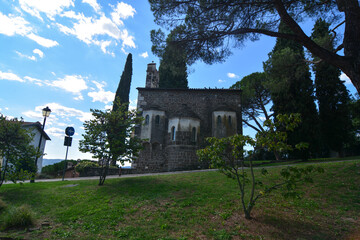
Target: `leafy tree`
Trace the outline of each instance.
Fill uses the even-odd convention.
[[[311,174],[315,171],[321,172],[322,168],[316,168],[309,166],[304,168],[288,167],[281,170],[282,180],[266,185],[256,179],[254,172],[252,161],[253,150],[246,151],[244,147],[246,145],[254,146],[258,145],[272,149],[276,149],[279,151],[289,151],[295,148],[303,148],[307,145],[301,142],[295,146],[286,144],[287,132],[293,130],[300,123],[300,118],[298,114],[290,115],[278,115],[275,122],[268,120],[264,122],[264,127],[267,128],[266,134],[257,134],[255,140],[248,136],[238,135],[220,139],[212,137],[207,139],[210,145],[204,149],[198,150],[197,153],[201,161],[209,161],[211,167],[219,169],[222,173],[236,181],[239,187],[241,203],[246,219],[251,219],[251,212],[253,208],[258,200],[267,196],[274,190],[282,188],[284,197],[298,197],[299,193],[296,189],[297,185],[306,182],[312,182]],[[243,155],[249,155],[248,165],[246,164]],[[263,168],[261,172],[263,175],[267,175],[267,170]],[[282,131],[273,129],[285,129]]]
[[[84,139],[79,141],[79,150],[82,152],[88,152],[93,154],[93,158],[97,158],[100,165],[101,165],[102,169],[99,181],[99,185],[103,185],[106,178],[110,160],[120,161],[122,164],[126,161],[131,161],[132,158],[137,156],[138,152],[141,148],[140,139],[131,136],[136,124],[140,124],[142,120],[134,110],[126,111],[127,105],[118,103],[118,109],[114,111],[107,110],[103,111],[90,109],[94,119],[84,122],[85,134],[83,134]],[[125,129],[125,131],[118,132],[114,132],[113,129]]]
[[[350,101],[350,97],[343,81],[340,80],[341,71],[336,67],[320,60],[317,56],[313,56],[313,61],[317,63],[312,66],[315,73],[315,77],[316,97],[318,102],[319,112],[319,125],[322,153],[323,157],[328,157],[330,150],[342,153],[345,144],[350,142],[352,131],[352,125],[350,117],[350,111],[349,107]],[[330,24],[321,19],[318,19],[315,24],[311,38],[319,45],[331,51],[334,51],[334,37],[330,32],[329,28]]]
[[[177,31],[172,40],[182,43],[187,56],[187,60],[191,63],[199,59],[207,63],[222,61],[231,53],[230,48],[240,46],[247,40],[257,40],[262,35],[292,40],[305,47],[313,54],[342,70],[351,80],[358,92],[360,92],[360,46],[358,42],[360,38],[360,9],[358,0],[322,0],[304,1],[282,0],[264,0],[260,1],[250,0],[239,1],[231,0],[190,0],[186,1],[168,0],[149,0],[155,18],[155,22],[169,30],[180,27],[181,31]],[[326,18],[335,25],[334,29],[344,40],[336,47],[335,51],[331,51],[319,45],[304,33],[299,23],[303,21],[312,17],[319,17]],[[287,25],[292,31],[288,33],[278,32],[278,26],[280,21]],[[340,49],[344,49],[344,56],[337,54]],[[344,24],[344,28],[338,27]]]
[[[7,177],[7,175],[10,171],[11,175],[10,180],[15,179],[15,180],[26,171],[29,172],[36,172],[35,159],[38,153],[34,146],[30,144],[32,140],[33,135],[22,127],[22,120],[14,119],[8,119],[4,116],[0,114],[0,156],[3,161],[3,165],[0,171],[0,187],[4,181]],[[21,175],[17,175],[18,173]]]
[[[268,75],[271,82],[269,85],[273,104],[272,109],[276,115],[281,114],[300,113],[303,120],[299,127],[293,132],[289,134],[289,141],[293,144],[300,142],[308,142],[311,148],[301,151],[294,151],[290,157],[295,158],[308,159],[311,153],[316,154],[318,145],[317,136],[317,127],[318,119],[314,96],[314,89],[309,68],[305,60],[303,47],[295,41],[278,38],[275,46],[273,50],[269,55],[269,59],[264,64],[264,70]],[[292,31],[284,24],[280,24],[279,32],[287,34]]]
[[[172,35],[167,36],[166,45],[161,43],[162,39],[157,39],[157,37],[166,37],[163,33],[152,30],[151,33],[151,37],[153,44],[152,50],[154,54],[160,57],[161,59],[159,70],[159,88],[188,88],[187,71],[186,56],[183,49],[180,45],[172,43]],[[175,31],[173,29],[173,34]]]

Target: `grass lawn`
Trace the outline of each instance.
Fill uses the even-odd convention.
[[[36,224],[34,232],[21,229],[10,229],[0,233],[0,239],[7,237],[31,239],[260,239],[360,239],[360,160],[343,162],[323,163],[319,164],[325,169],[325,173],[314,175],[314,183],[300,187],[304,194],[302,199],[284,199],[279,192],[275,192],[270,196],[259,201],[252,213],[254,218],[250,221],[244,218],[240,203],[237,185],[234,181],[217,172],[204,172],[106,180],[104,186],[97,186],[98,181],[74,181],[25,184],[13,184],[3,185],[0,189],[0,198],[10,206],[29,205],[35,214]],[[267,178],[273,181],[279,178],[280,167],[270,168]],[[50,226],[40,226],[45,221],[50,222]],[[3,215],[0,211],[0,222]]]

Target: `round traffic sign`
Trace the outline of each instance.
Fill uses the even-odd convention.
[[[75,129],[72,127],[67,127],[65,130],[66,135],[71,136],[73,136],[75,132]]]

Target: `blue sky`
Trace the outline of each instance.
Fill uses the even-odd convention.
[[[52,140],[47,142],[45,151],[47,159],[64,158],[66,149],[63,145],[66,126],[74,126],[76,133],[73,140],[73,145],[69,150],[68,159],[90,159],[91,155],[78,152],[78,141],[83,137],[83,122],[91,117],[90,109],[104,109],[109,107],[113,100],[128,52],[133,54],[133,74],[130,97],[132,107],[136,106],[137,93],[136,87],[145,87],[146,65],[154,60],[159,66],[159,59],[151,53],[150,30],[160,28],[154,24],[149,4],[146,0],[128,1],[68,0],[0,0],[0,114],[11,117],[23,117],[25,121],[42,121],[41,109],[48,105],[52,111],[45,128]],[[208,65],[199,62],[190,67],[189,87],[194,88],[214,87],[227,88],[243,77],[257,71],[262,71],[262,62],[267,60],[267,55],[272,49],[275,43],[275,38],[263,37],[258,42],[247,42],[244,47],[235,50],[225,63]],[[347,86],[351,92],[356,92],[349,82]],[[251,134],[250,128],[244,128],[244,134]],[[310,34],[311,25],[307,25],[307,30]],[[342,79],[346,80],[346,76],[342,75]]]

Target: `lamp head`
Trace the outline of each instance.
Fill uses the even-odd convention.
[[[47,106],[46,108],[42,109],[42,115],[45,117],[49,117],[49,116],[51,112],[50,108]]]

